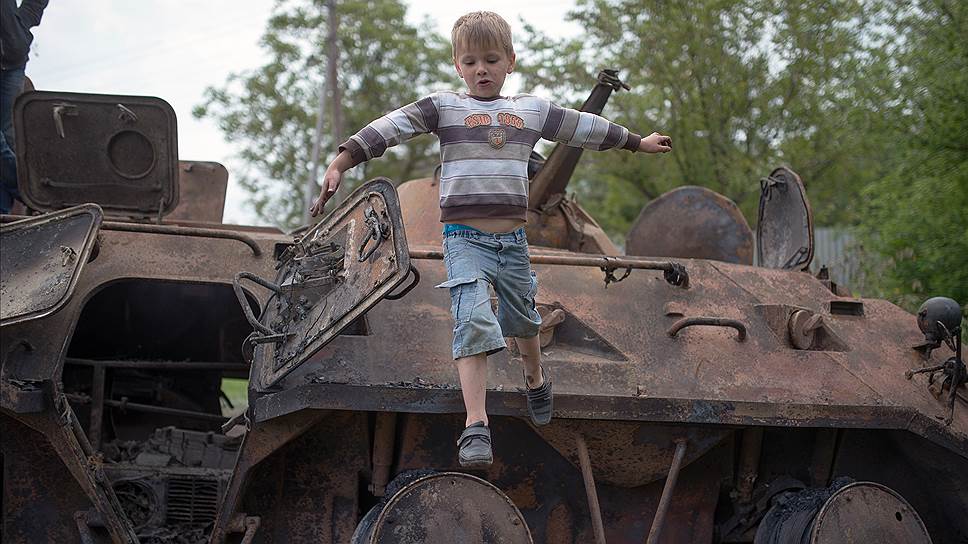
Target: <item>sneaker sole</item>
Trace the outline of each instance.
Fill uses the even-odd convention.
[[[536,426],[544,426],[549,424],[552,418],[550,417],[545,421],[537,421],[533,415],[530,418],[531,422]]]
[[[493,457],[487,457],[469,458],[459,457],[459,462],[460,466],[467,468],[482,467],[490,466],[493,462]]]

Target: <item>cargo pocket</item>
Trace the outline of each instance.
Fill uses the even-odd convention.
[[[525,296],[529,299],[534,299],[537,293],[538,285],[536,274],[533,270],[530,273],[530,283],[528,292]]]
[[[532,319],[539,315],[536,309],[535,299],[538,288],[538,282],[535,271],[534,273],[533,269],[530,273],[530,288],[526,296],[525,301],[529,305]]]
[[[451,297],[451,312],[456,324],[466,323],[470,320],[473,310],[477,302],[477,294],[479,290],[478,282],[478,278],[456,278],[444,282],[434,287],[437,288],[449,288]]]

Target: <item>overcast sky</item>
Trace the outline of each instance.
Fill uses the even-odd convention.
[[[230,174],[241,167],[235,151],[211,120],[196,120],[191,115],[192,108],[200,103],[205,87],[223,84],[229,74],[260,66],[266,59],[258,44],[274,2],[269,0],[87,0],[81,1],[51,0],[40,26],[34,29],[35,40],[27,73],[38,89],[80,92],[158,96],[169,102],[177,113],[179,158],[217,161],[229,167],[230,177],[225,222],[252,223],[255,216],[243,206],[244,194]],[[556,36],[576,34],[581,30],[563,19],[575,1],[521,0],[492,0],[484,4],[434,0],[410,2],[409,19],[414,23],[427,14],[434,19],[440,32],[449,35],[452,24],[463,13],[477,9],[497,11],[517,29],[520,17],[548,33]],[[512,76],[508,81],[506,91],[518,91],[518,81]],[[455,76],[455,88],[461,83]]]

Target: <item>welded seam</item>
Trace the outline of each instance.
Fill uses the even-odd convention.
[[[733,285],[748,295],[753,298],[756,303],[763,304],[764,302],[752,292],[747,289],[735,281],[734,279],[718,268],[714,262],[709,262],[710,266],[732,285]]]
[[[857,375],[844,363],[838,360],[827,352],[820,351],[816,353],[821,353],[829,359],[833,361],[847,372],[853,377],[873,392],[878,401],[883,401],[884,397],[875,389]]]

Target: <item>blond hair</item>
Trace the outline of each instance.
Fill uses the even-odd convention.
[[[487,11],[478,11],[466,14],[460,17],[455,23],[452,30],[452,41],[453,53],[455,60],[459,50],[465,50],[471,47],[480,47],[484,49],[501,49],[510,57],[514,55],[510,25],[498,14]]]

